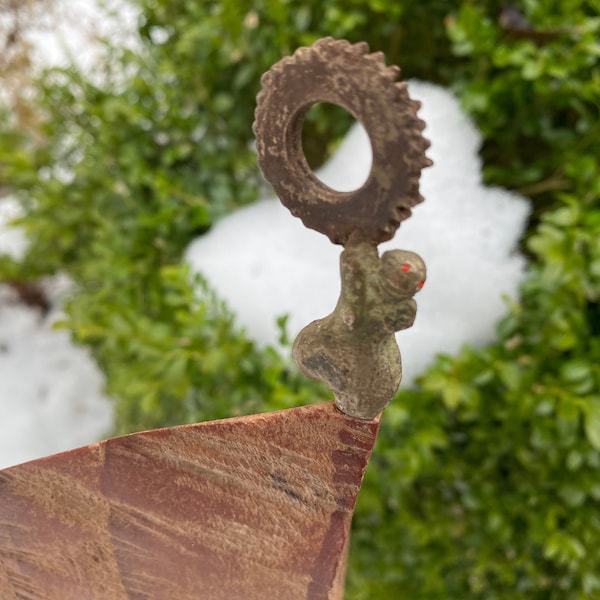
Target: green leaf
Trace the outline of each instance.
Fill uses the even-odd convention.
[[[600,450],[600,397],[589,397],[582,407],[584,416],[584,427],[587,438],[589,442],[595,449]]]

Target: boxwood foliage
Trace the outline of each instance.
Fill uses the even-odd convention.
[[[324,35],[367,41],[404,69],[404,77],[416,76],[451,85],[486,137],[483,152],[488,181],[521,190],[534,200],[535,214],[523,245],[533,261],[519,301],[508,306],[495,343],[482,350],[465,348],[458,357],[440,357],[414,389],[403,391],[386,411],[378,443],[357,508],[347,598],[582,599],[600,598],[600,368],[600,168],[599,1],[524,0],[511,4],[469,1],[392,3],[380,0],[311,2],[222,0],[136,0],[143,10],[138,51],[109,47],[96,73],[84,74],[73,68],[46,72],[28,94],[41,123],[34,132],[17,127],[15,115],[4,111],[0,143],[0,183],[20,196],[31,247],[23,261],[0,259],[0,275],[15,278],[66,270],[76,282],[65,321],[75,340],[88,346],[106,374],[108,391],[116,398],[118,432],[287,407],[329,397],[325,388],[306,381],[273,350],[258,350],[236,326],[231,316],[202,280],[193,285],[180,257],[184,247],[228,210],[255,199],[260,182],[251,147],[251,123],[260,74],[281,56]],[[317,164],[349,123],[312,110],[306,128],[310,164]]]
[[[520,301],[509,306],[506,317],[498,324],[498,342],[482,350],[464,349],[458,357],[440,357],[414,389],[401,392],[385,415],[382,432],[363,491],[356,520],[351,578],[356,598],[589,599],[600,597],[600,486],[600,166],[600,35],[599,3],[581,2],[522,2],[520,20],[498,8],[466,2],[445,21],[455,56],[464,57],[452,82],[466,107],[474,114],[486,138],[483,150],[488,180],[529,192],[537,210],[524,246],[532,260],[529,277],[522,289]]]

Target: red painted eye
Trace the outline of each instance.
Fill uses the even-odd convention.
[[[423,288],[423,287],[425,284],[425,280],[421,280],[423,281],[419,282],[418,287],[419,289]]]
[[[410,267],[411,268],[409,264],[406,263],[402,265],[401,268],[403,272],[407,272],[410,271]]]

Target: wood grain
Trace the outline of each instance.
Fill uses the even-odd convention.
[[[3,600],[162,599],[193,600],[342,599],[350,523],[362,478],[376,438],[379,422],[350,418],[328,403],[260,415],[169,428],[121,437],[0,471],[0,596]]]

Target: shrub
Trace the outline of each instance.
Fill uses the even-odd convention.
[[[498,329],[498,343],[481,351],[466,348],[457,358],[443,357],[422,377],[416,390],[403,391],[387,411],[370,472],[363,490],[356,519],[353,575],[363,574],[357,585],[365,598],[538,598],[542,599],[597,598],[600,591],[598,539],[600,534],[598,470],[600,466],[600,318],[600,213],[583,210],[577,201],[565,197],[563,206],[546,214],[527,245],[538,261],[523,289],[521,303],[513,305]]]
[[[403,391],[387,411],[373,462],[376,466],[368,475],[357,512],[351,575],[359,598],[507,598],[572,599],[597,598],[600,592],[598,540],[600,536],[598,472],[600,453],[600,211],[598,114],[600,98],[597,33],[600,21],[590,17],[591,3],[571,2],[558,13],[550,2],[522,3],[529,25],[526,31],[503,30],[492,7],[466,2],[447,22],[455,55],[469,57],[457,69],[453,85],[476,118],[487,140],[483,149],[489,180],[527,191],[537,203],[537,213],[525,246],[534,261],[520,298],[498,327],[498,342],[480,352],[466,347],[457,358],[441,357],[413,390]]]

